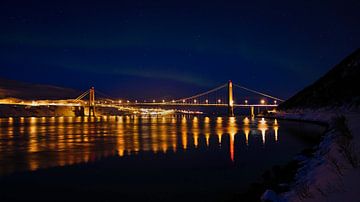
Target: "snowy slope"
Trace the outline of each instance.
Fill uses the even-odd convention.
[[[360,48],[346,58],[321,78],[313,84],[307,87],[285,102],[280,105],[280,110],[275,116],[279,118],[320,122],[328,124],[329,128],[317,148],[312,158],[307,159],[302,162],[302,167],[298,170],[296,178],[290,191],[277,196],[267,194],[273,192],[269,191],[263,194],[263,199],[270,199],[270,201],[307,201],[311,202],[324,201],[339,201],[360,202],[360,106]]]

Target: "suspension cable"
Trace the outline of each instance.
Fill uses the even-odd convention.
[[[251,92],[257,94],[270,98],[275,99],[273,100],[277,100],[282,102],[285,100],[275,97],[274,97],[270,95],[264,93],[258,92],[260,91],[253,90],[240,85],[234,84],[233,85],[240,88]]]
[[[74,101],[82,100],[81,99],[86,96],[89,92],[89,90],[86,91],[76,98],[75,97]]]
[[[173,101],[175,102],[180,102],[180,101],[192,99],[203,96],[204,95],[208,94],[221,89],[227,86],[227,83],[211,90],[207,91],[203,93],[198,94],[187,98],[184,98]]]

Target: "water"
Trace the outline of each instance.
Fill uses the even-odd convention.
[[[0,118],[0,176],[3,176],[4,184],[9,194],[21,190],[30,192],[29,184],[50,190],[57,190],[67,197],[75,197],[66,188],[70,187],[72,191],[91,197],[121,195],[122,201],[146,200],[178,200],[197,201],[195,200],[218,201],[243,191],[253,182],[259,180],[262,173],[274,165],[284,164],[292,159],[299,152],[314,145],[311,137],[319,137],[325,128],[317,125],[285,121],[252,119],[241,117],[215,117],[174,115],[163,117],[109,116],[92,118],[82,117]],[[37,186],[33,182],[39,182]]]

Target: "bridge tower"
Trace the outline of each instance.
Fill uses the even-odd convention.
[[[90,91],[89,92],[89,114],[87,115],[91,116],[95,116],[95,92],[94,87],[91,87]]]
[[[228,85],[228,115],[231,117],[235,116],[234,115],[234,108],[233,93],[233,85],[231,80],[229,80]]]

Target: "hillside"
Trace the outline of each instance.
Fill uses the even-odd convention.
[[[296,94],[285,102],[278,107],[283,110],[289,109],[300,108],[314,108],[329,107],[352,106],[359,106],[360,104],[360,49],[358,49],[343,60],[337,65],[322,77],[314,83]]]
[[[22,82],[0,78],[0,99],[7,98],[32,99],[63,99],[74,98],[81,94],[81,92],[76,90],[54,86],[48,85],[31,84],[31,83]]]

